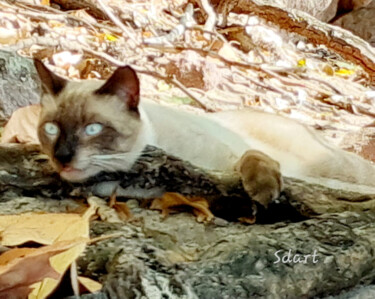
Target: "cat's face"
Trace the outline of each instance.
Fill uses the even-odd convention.
[[[36,60],[35,65],[42,83],[43,91],[41,99],[42,108],[39,120],[38,135],[42,150],[49,156],[53,166],[60,174],[62,178],[71,181],[82,181],[102,171],[128,170],[139,155],[139,149],[136,149],[137,139],[142,126],[138,109],[139,97],[139,81],[134,71],[129,67],[118,68],[115,72],[106,82],[98,81],[69,82],[55,75],[46,68],[41,62]]]

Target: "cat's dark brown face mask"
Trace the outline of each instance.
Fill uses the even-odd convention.
[[[38,135],[42,150],[49,156],[53,166],[64,179],[71,181],[82,181],[102,171],[110,171],[129,169],[139,155],[141,148],[137,140],[142,128],[139,110],[139,81],[133,69],[127,66],[118,68],[106,82],[91,80],[76,82],[70,82],[52,73],[39,60],[35,60],[35,65],[42,83],[42,90],[41,101],[42,109],[39,120]]]

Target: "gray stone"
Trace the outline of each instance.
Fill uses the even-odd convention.
[[[18,108],[24,106],[37,103],[39,102],[40,86],[40,81],[31,59],[23,57],[14,52],[11,52],[0,50],[0,125],[7,121],[12,113],[14,111]]]

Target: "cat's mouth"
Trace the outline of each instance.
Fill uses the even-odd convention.
[[[60,176],[64,179],[70,181],[77,182],[85,180],[87,177],[87,175],[83,169],[80,169],[69,166],[65,166],[67,167],[62,168],[60,172]]]

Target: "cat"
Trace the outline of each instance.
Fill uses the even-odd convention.
[[[107,81],[89,80],[77,82],[68,81],[51,72],[39,60],[35,60],[35,65],[42,83],[41,110],[38,126],[38,137],[43,151],[49,156],[53,166],[63,179],[74,182],[81,182],[103,171],[124,171],[129,170],[147,144],[161,148],[167,153],[178,157],[204,169],[218,171],[231,172],[240,174],[244,188],[251,197],[265,207],[279,196],[283,186],[283,175],[303,179],[335,188],[354,190],[364,188],[367,192],[375,190],[375,167],[368,161],[352,153],[346,152],[329,144],[311,129],[291,119],[250,109],[209,113],[200,115],[161,105],[145,99],[140,100],[140,83],[136,72],[129,66],[118,67]]]

